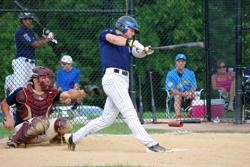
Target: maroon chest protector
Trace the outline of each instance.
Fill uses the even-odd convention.
[[[27,120],[34,117],[40,116],[44,116],[48,117],[50,114],[52,110],[53,101],[56,96],[58,93],[59,92],[58,89],[52,89],[49,91],[44,92],[44,94],[40,95],[35,94],[35,93],[32,88],[32,85],[29,84],[20,91],[17,93],[17,97],[16,98],[18,102],[22,104],[20,108],[18,108],[17,112],[19,112],[23,120]]]

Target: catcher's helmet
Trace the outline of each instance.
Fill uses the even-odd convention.
[[[50,69],[45,67],[39,66],[37,67],[36,67],[32,70],[33,74],[32,72],[32,78],[37,78],[41,76],[46,76],[53,77],[54,76],[54,72]]]
[[[119,30],[123,33],[125,33],[129,30],[127,29],[130,28],[134,30],[135,30],[136,34],[137,33],[139,32],[139,28],[137,23],[135,19],[133,17],[129,16],[123,16],[121,17],[117,20],[117,21],[115,25],[115,28]]]
[[[19,18],[20,20],[27,19],[34,19],[34,17],[31,13],[27,12],[22,12],[19,14]]]
[[[49,91],[53,88],[54,84],[54,72],[50,69],[45,67],[37,66],[39,67],[35,67],[32,71],[33,71],[31,79],[31,83],[33,79],[34,78],[38,78],[38,79],[43,76],[45,76],[49,78],[49,80],[45,81],[44,80],[40,81],[38,81],[38,83],[43,91]]]

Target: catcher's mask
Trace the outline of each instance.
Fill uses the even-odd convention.
[[[125,33],[128,31],[128,27],[129,28],[133,29],[136,33],[139,33],[139,28],[137,22],[133,17],[129,16],[124,16],[120,17],[117,21],[115,25],[115,28],[119,30],[123,33]]]
[[[38,83],[41,87],[43,91],[48,91],[52,89],[54,84],[54,76],[55,76],[53,71],[51,69],[44,67],[38,66],[40,67],[36,67],[31,71],[33,71],[32,75],[32,79],[35,78],[39,79],[38,80]]]

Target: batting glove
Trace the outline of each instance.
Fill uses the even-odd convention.
[[[57,44],[57,40],[55,38],[54,40],[54,35],[51,31],[46,37],[48,39],[52,42],[56,44]]]
[[[148,46],[144,48],[144,53],[145,51],[146,55],[150,55],[154,53],[154,50],[151,49],[151,46]]]
[[[50,40],[54,39],[54,35],[51,31],[47,36],[46,38],[50,39]]]
[[[51,32],[49,29],[45,28],[44,27],[42,36],[46,36],[50,34],[49,33]]]
[[[144,46],[137,40],[129,39],[127,39],[127,43],[126,41],[127,46],[132,47],[134,47],[140,50],[144,50]]]

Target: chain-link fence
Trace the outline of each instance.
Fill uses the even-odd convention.
[[[150,121],[156,121],[160,119],[175,119],[177,115],[173,96],[171,91],[166,91],[166,79],[167,73],[176,68],[176,55],[180,53],[185,54],[187,58],[186,63],[186,67],[194,72],[196,81],[196,89],[194,92],[194,100],[186,107],[181,105],[182,117],[186,117],[190,106],[192,110],[191,118],[207,118],[207,113],[212,113],[212,118],[227,118],[234,119],[234,112],[227,112],[229,101],[217,90],[215,94],[209,93],[212,89],[212,76],[216,71],[215,62],[219,59],[225,60],[225,64],[230,69],[235,67],[235,12],[236,4],[225,0],[217,1],[186,0],[180,1],[171,0],[163,1],[164,0],[116,1],[107,0],[99,1],[76,1],[72,2],[66,1],[40,1],[22,0],[18,1],[31,12],[35,16],[41,25],[33,21],[33,27],[36,37],[41,37],[44,26],[53,32],[59,44],[51,43],[40,48],[35,49],[36,54],[34,59],[36,65],[49,67],[57,72],[62,66],[58,63],[63,55],[70,55],[73,60],[73,66],[79,68],[81,74],[80,81],[80,86],[82,87],[87,84],[95,84],[101,87],[101,80],[103,73],[100,66],[100,60],[97,40],[102,30],[107,27],[114,27],[116,21],[121,15],[132,14],[136,19],[140,28],[140,33],[137,37],[142,44],[154,46],[161,46],[191,42],[202,41],[209,45],[208,50],[198,48],[174,50],[156,50],[154,54],[143,59],[138,59],[134,58],[131,62],[133,69],[130,92],[141,120]],[[3,42],[0,46],[0,51],[2,56],[0,85],[3,89],[6,76],[13,74],[14,65],[12,60],[16,60],[16,55],[15,36],[16,30],[20,25],[19,14],[22,10],[13,2],[2,1],[0,12],[1,19],[0,24],[1,29],[0,38]],[[98,97],[88,97],[80,104],[76,110],[72,110],[70,106],[56,105],[54,116],[59,116],[67,117],[75,122],[79,122],[79,120],[86,122],[100,115],[102,112],[106,97],[104,93]],[[244,66],[247,66],[249,51],[247,47],[249,36],[245,30],[244,37]],[[249,15],[244,16],[244,23],[247,27],[249,23]],[[24,59],[25,64],[24,69],[26,69],[28,64],[32,64],[31,60]],[[211,111],[206,112],[209,102],[206,101],[211,99]],[[6,88],[1,90],[0,96],[3,100]],[[203,32],[207,24],[208,33]],[[206,11],[209,17],[206,19]],[[22,73],[24,70],[17,69]],[[249,9],[245,7],[244,12]],[[208,2],[206,7],[204,2]],[[246,1],[243,2],[248,6]],[[204,34],[206,34],[206,41]]]
[[[249,8],[250,2],[245,0],[242,3],[242,27],[243,31],[242,32],[242,58],[243,76],[242,84],[243,90],[243,102],[242,100],[243,106],[243,119],[245,120],[249,120],[250,118],[250,104],[249,106],[250,98],[250,79],[249,81],[250,74],[250,70],[249,72],[250,66],[249,56],[250,50],[249,44],[250,36],[250,17]]]

